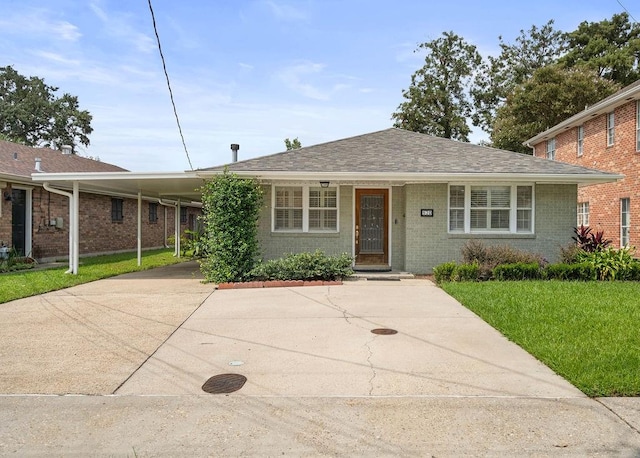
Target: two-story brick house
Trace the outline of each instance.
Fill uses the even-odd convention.
[[[50,260],[68,257],[69,251],[70,199],[63,194],[50,191],[45,184],[34,181],[33,174],[62,173],[110,174],[127,171],[119,166],[48,148],[36,148],[0,140],[0,246],[40,260]],[[81,192],[79,198],[79,254],[83,255],[136,250],[138,241],[137,215],[138,203],[135,193],[98,189]],[[166,246],[169,237],[175,233],[176,207],[163,205],[162,199],[144,196],[142,206],[144,216],[140,233],[142,248],[153,248]],[[183,205],[179,208],[180,230],[193,229],[201,210],[196,206]]]
[[[589,226],[595,231],[604,231],[605,237],[611,239],[614,245],[640,247],[640,81],[637,81],[579,113],[524,142],[532,148],[535,156],[620,174],[625,176],[621,181],[578,187],[577,225]]]

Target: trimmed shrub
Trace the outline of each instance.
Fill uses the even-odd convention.
[[[439,284],[443,282],[452,280],[452,276],[458,264],[454,261],[450,261],[452,262],[445,263],[435,267],[433,270],[435,281]]]
[[[596,280],[597,276],[595,270],[591,264],[587,263],[573,263],[571,264],[563,263],[549,265],[544,269],[543,274],[544,278],[551,280],[566,280],[587,281]]]
[[[261,263],[254,267],[248,276],[254,280],[323,280],[328,281],[342,279],[353,275],[352,265],[354,259],[346,253],[336,256],[327,256],[321,250],[317,250],[312,253],[306,252],[286,255],[282,258]]]
[[[473,239],[467,242],[463,247],[461,251],[464,263],[477,263],[479,266],[479,277],[486,279],[490,278],[495,267],[502,264],[511,264],[524,263],[528,264],[537,263],[540,267],[546,265],[546,261],[542,256],[519,250],[508,245],[503,245],[487,246],[481,240]]]
[[[207,256],[200,261],[201,271],[207,281],[218,283],[238,281],[244,280],[255,265],[259,254],[257,235],[257,223],[262,202],[262,190],[256,180],[241,178],[225,170],[222,174],[205,183],[202,188],[203,216],[205,226],[203,251]]]
[[[456,266],[452,274],[452,281],[478,281],[480,274],[480,268],[479,264],[474,262],[469,264],[463,264]]]
[[[541,270],[538,263],[521,263],[505,264],[501,264],[495,267],[493,271],[493,277],[497,280],[503,281],[514,280],[531,280],[541,278]]]

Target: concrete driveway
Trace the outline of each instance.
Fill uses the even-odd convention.
[[[348,282],[344,285],[219,291],[201,283],[193,262],[105,280],[0,306],[0,394],[0,454],[173,456],[178,455],[215,456],[231,455],[426,456],[492,455],[497,456],[640,456],[640,402],[636,399],[589,399],[426,280]],[[230,394],[207,394],[201,388],[208,378],[230,372],[247,377],[244,387]],[[392,336],[371,333],[378,328],[397,330]]]

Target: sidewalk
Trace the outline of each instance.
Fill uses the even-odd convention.
[[[105,280],[8,304],[0,312],[0,392],[10,394],[0,397],[0,454],[172,456],[310,456],[638,456],[640,452],[640,402],[636,399],[589,399],[425,279],[388,282],[348,282],[342,286],[330,286],[216,291],[200,283],[185,264]],[[233,394],[207,395],[200,387],[210,376],[233,372],[248,377],[244,386]],[[395,335],[377,335],[370,332],[378,327],[398,330]],[[32,395],[47,392],[56,396]]]

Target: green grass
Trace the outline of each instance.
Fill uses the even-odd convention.
[[[142,252],[142,266],[137,266],[137,253],[126,253],[85,258],[81,258],[77,275],[65,274],[69,264],[59,268],[39,270],[29,270],[0,274],[0,303],[4,303],[9,301],[57,290],[80,284],[131,272],[145,270],[186,261],[190,258],[177,258],[173,256],[173,250],[160,249]]]
[[[588,282],[524,281],[518,282],[445,283],[441,285],[443,289],[506,336],[566,379],[588,396],[640,396],[640,282]]]

